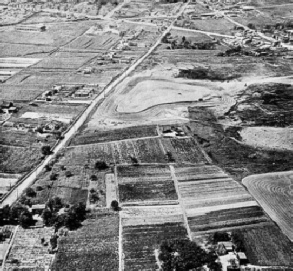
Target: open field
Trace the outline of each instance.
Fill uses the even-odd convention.
[[[292,172],[279,172],[281,173],[276,173],[257,175],[253,175],[243,179],[243,184],[247,187],[249,191],[256,199],[264,209],[270,216],[279,226],[282,230],[292,241],[293,239],[293,206],[292,202],[293,198],[292,193]]]
[[[95,23],[87,20],[86,22],[78,22],[73,24],[71,23],[63,23],[61,28],[59,24],[52,24],[47,26],[47,30],[43,32],[18,31],[14,27],[10,27],[4,28],[1,32],[0,43],[19,44],[32,44],[52,46],[60,46],[71,41],[72,40],[82,34]]]
[[[155,270],[157,267],[156,263],[155,250],[158,249],[161,243],[166,240],[183,239],[187,239],[187,229],[184,227],[182,210],[179,206],[171,205],[172,206],[139,207],[123,208],[121,215],[122,223],[122,245],[124,257],[123,266],[123,270]]]
[[[69,232],[68,236],[62,237],[58,245],[58,252],[52,266],[52,270],[97,270],[101,271],[106,270],[118,270],[119,265],[118,256],[118,246],[119,224],[119,220],[118,215],[113,213],[102,212],[92,215],[92,219],[88,219],[83,223],[83,227],[77,230],[78,231]]]
[[[108,131],[86,131],[84,132],[82,131],[73,138],[70,145],[82,145],[98,143],[116,141],[135,138],[152,137],[154,137],[158,135],[157,133],[156,126],[141,126],[139,127],[133,127]]]
[[[46,90],[46,86],[42,85],[43,84],[32,85],[2,84],[0,86],[0,101],[6,100],[14,101],[12,100],[23,101],[30,101],[37,97],[39,95]]]
[[[283,234],[275,224],[271,223],[270,224],[240,229],[232,232],[243,241],[245,252],[248,258],[250,263],[254,265],[269,266],[293,266],[292,251],[293,247],[289,240]]]
[[[12,247],[5,264],[4,270],[11,270],[20,266],[24,269],[33,269],[42,270],[49,267],[53,259],[53,255],[48,253],[48,245],[46,246],[40,241],[43,237],[46,240],[44,241],[49,243],[50,238],[54,232],[54,229],[50,227],[39,228],[35,229],[24,229],[21,227],[19,227],[14,240]],[[16,259],[19,263],[15,264]]]
[[[246,127],[241,130],[240,135],[243,143],[247,144],[251,146],[272,149],[277,149],[281,150],[282,149],[293,150],[293,141],[292,128],[286,128],[266,127]]]
[[[141,166],[123,167],[117,167],[117,174],[119,193],[120,202],[125,203],[132,204],[138,204],[136,203],[147,205],[153,202],[157,204],[164,204],[164,200],[165,201],[169,202],[173,200],[177,200],[177,194],[175,188],[174,183],[171,177],[171,173],[169,167],[165,167],[159,166],[157,170],[155,166]],[[120,171],[124,177],[120,177]],[[158,170],[158,175],[154,174]]]

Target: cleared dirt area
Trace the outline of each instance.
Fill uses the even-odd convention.
[[[284,128],[264,127],[246,127],[241,130],[240,134],[243,143],[256,147],[260,147],[270,149],[282,149],[293,150],[293,130],[290,128]]]
[[[293,240],[293,197],[293,172],[282,172],[278,173],[274,173],[258,175],[253,175],[242,180],[243,184],[247,187],[249,191],[256,199],[270,216],[280,227],[285,234],[292,240]]]

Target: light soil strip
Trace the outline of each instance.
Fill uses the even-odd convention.
[[[189,227],[187,215],[185,207],[182,201],[181,195],[179,189],[177,178],[176,178],[174,166],[170,165],[170,169],[172,178],[173,179],[176,190],[178,196],[178,200],[181,207],[184,219],[184,221],[188,234],[189,239],[192,240],[192,233]]]
[[[115,178],[114,174],[110,173],[105,175],[106,194],[106,207],[109,208],[111,207],[111,203],[113,200],[117,200],[117,196],[116,187]]]

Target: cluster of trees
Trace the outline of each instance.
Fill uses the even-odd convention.
[[[216,262],[218,256],[213,252],[207,252],[195,243],[189,240],[175,240],[171,241],[165,241],[161,244],[160,249],[159,259],[162,263],[162,271],[169,271],[171,270],[178,271],[195,270],[204,266],[207,265],[210,270],[219,271],[221,270],[221,265]]]
[[[204,50],[215,50],[216,48],[216,43],[214,42],[203,42],[193,43],[187,40],[185,36],[182,37],[181,41],[177,41],[176,39],[171,37],[171,33],[169,32],[162,38],[162,42],[166,44],[170,44],[169,50],[170,49],[185,49]]]
[[[27,207],[19,203],[11,207],[8,205],[4,206],[3,211],[0,217],[0,221],[2,225],[9,224],[18,224],[22,226],[23,228],[27,228],[33,224],[33,220],[32,215]]]
[[[70,206],[65,206],[62,201],[59,197],[56,197],[52,198],[47,202],[46,207],[42,214],[43,221],[46,226],[54,226],[56,231],[60,228],[65,227],[71,230],[77,229],[77,228],[81,226],[81,222],[86,218],[86,208],[85,204],[81,203],[76,204],[69,207]],[[67,209],[65,213],[60,214],[58,213],[63,206]]]
[[[213,71],[213,70],[201,67],[197,67],[193,69],[180,69],[179,72],[178,76],[179,78],[198,79],[205,79],[218,81],[222,81],[235,79],[239,77],[238,75],[233,75],[225,74],[221,71]]]

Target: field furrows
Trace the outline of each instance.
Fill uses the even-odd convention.
[[[292,184],[293,180],[292,176],[292,172],[281,172],[279,173],[266,174],[258,175],[254,175],[247,178],[243,179],[243,184],[247,187],[250,192],[256,199],[270,216],[280,227],[285,234],[293,241],[293,203]]]
[[[273,222],[265,224],[261,225],[261,224],[254,227],[244,228],[237,230],[232,232],[242,239],[246,254],[251,264],[257,265],[268,266],[293,266],[293,262],[292,253],[293,246],[288,239],[280,230]],[[282,270],[280,269],[274,269],[277,270]],[[266,245],[269,243],[271,245]]]
[[[165,152],[171,152],[174,157],[175,161],[179,163],[203,163],[207,162],[204,156],[199,148],[192,138],[173,139],[162,138],[162,143],[165,150]]]
[[[241,227],[245,225],[251,225],[268,221],[268,218],[252,197],[244,188],[244,187],[232,179],[219,168],[215,166],[204,166],[185,167],[179,166],[175,166],[175,177],[178,182],[178,188],[180,196],[180,202],[184,208],[186,213],[190,230],[193,235],[199,232],[214,231],[224,228],[233,228]]]
[[[58,251],[51,270],[114,270],[112,271],[118,270],[118,234],[119,220],[118,215],[111,213],[107,214],[100,214],[94,219],[89,219],[85,221],[83,227],[76,231],[70,232],[68,236],[63,237],[59,242]]]
[[[156,264],[155,250],[158,249],[161,243],[166,240],[187,239],[187,231],[182,222],[172,222],[168,223],[151,225],[127,226],[123,226],[123,246],[124,262],[124,266],[123,270],[127,271],[148,270],[155,270],[159,267]]]
[[[72,150],[76,157],[85,157],[93,159],[101,159],[109,163],[122,164],[132,164],[136,161],[141,164],[156,163],[166,164],[169,162],[167,158],[167,152],[171,153],[175,160],[175,162],[182,163],[204,163],[205,160],[200,150],[192,139],[188,138],[183,139],[163,139],[155,137],[156,138],[134,139],[101,144],[81,145],[74,147],[69,147],[68,149]],[[172,140],[172,148],[162,148],[161,141],[166,142]]]
[[[165,205],[163,206],[156,206],[128,207],[124,207],[122,212],[120,214],[122,222],[122,226],[147,225],[161,224],[171,222],[183,222],[183,213],[181,207],[177,205]]]
[[[119,196],[120,202],[128,204],[132,203],[136,205],[140,202],[146,205],[155,205],[164,204],[164,201],[176,201],[178,197],[176,191],[174,183],[172,179],[171,174],[169,167],[160,167],[157,169],[151,166],[145,166],[141,165],[141,166],[118,167],[117,171],[118,173],[117,175],[119,191]],[[119,177],[122,176],[127,176],[132,175],[134,177]],[[157,178],[156,170],[159,173]],[[132,174],[126,175],[127,172]],[[172,202],[173,204],[177,202]]]

